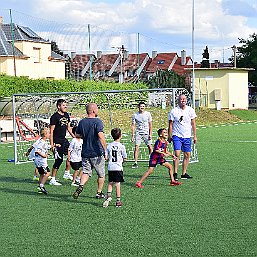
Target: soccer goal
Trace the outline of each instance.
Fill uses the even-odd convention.
[[[107,142],[111,141],[110,132],[112,128],[117,127],[121,128],[123,136],[122,142],[126,147],[129,161],[133,160],[134,145],[131,141],[131,126],[132,116],[138,109],[138,103],[143,100],[146,104],[146,110],[151,112],[153,120],[153,143],[157,137],[157,130],[162,127],[168,128],[168,114],[172,108],[176,106],[178,102],[178,96],[183,93],[187,96],[189,105],[192,101],[189,93],[186,89],[180,88],[159,88],[157,89],[121,90],[94,92],[74,92],[52,93],[16,94],[13,95],[13,113],[14,135],[14,159],[16,164],[20,163],[24,163],[29,161],[25,154],[28,149],[39,136],[40,129],[49,125],[50,116],[56,111],[56,103],[58,99],[63,98],[68,102],[68,111],[72,121],[77,121],[86,116],[85,108],[87,103],[93,102],[97,103],[99,110],[99,117],[104,121],[104,130]],[[142,144],[139,150],[139,161],[148,161],[149,157],[148,150],[146,146]],[[193,150],[190,162],[197,162],[198,160],[196,145],[192,145]],[[172,146],[169,145],[170,150],[172,151]]]

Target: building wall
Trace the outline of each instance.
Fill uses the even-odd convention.
[[[16,64],[16,76],[24,76],[35,79],[40,78],[65,79],[65,61],[50,61],[48,57],[51,57],[51,43],[21,42],[16,42],[15,45],[21,52],[29,58],[16,58],[15,62]],[[9,57],[1,60],[1,72],[13,76],[14,74],[14,62],[13,57]]]
[[[248,109],[248,72],[243,71],[239,71],[235,72],[236,71],[229,73],[229,109]]]
[[[239,69],[200,69],[195,71],[195,87],[196,101],[200,99],[200,106],[215,109],[217,108],[217,101],[215,100],[220,100],[220,107],[227,109],[248,109],[248,71]]]

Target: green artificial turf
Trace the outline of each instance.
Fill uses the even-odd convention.
[[[75,201],[71,196],[74,191],[69,182],[62,180],[63,168],[59,170],[59,176],[64,185],[57,187],[46,185],[49,194],[45,196],[36,193],[36,183],[32,181],[34,167],[32,163],[19,165],[15,165],[6,161],[13,158],[12,144],[0,144],[0,208],[1,212],[0,235],[0,256],[154,256],[257,256],[256,240],[257,223],[256,219],[257,207],[257,159],[257,123],[251,122],[243,124],[202,128],[197,129],[199,163],[189,164],[188,173],[193,176],[192,180],[184,182],[180,187],[169,187],[168,174],[164,167],[158,166],[154,174],[145,181],[143,190],[136,188],[134,184],[147,168],[147,163],[140,163],[139,169],[131,169],[131,163],[125,163],[125,182],[121,186],[123,207],[115,208],[115,193],[113,196],[114,200],[108,208],[102,208],[103,200],[94,199],[96,191],[96,174],[92,177],[79,198]],[[107,183],[103,189],[107,190]]]

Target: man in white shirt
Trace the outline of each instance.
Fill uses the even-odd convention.
[[[152,117],[150,113],[151,112],[145,111],[145,103],[143,102],[139,102],[138,107],[139,110],[132,117],[132,123],[131,127],[132,135],[132,140],[135,144],[134,157],[135,162],[132,167],[133,168],[138,168],[137,161],[138,161],[139,147],[143,140],[146,145],[147,145],[149,152],[150,155],[152,151]]]
[[[187,169],[190,159],[190,154],[192,150],[191,147],[191,137],[193,131],[193,141],[195,145],[197,141],[196,132],[196,125],[195,118],[197,117],[194,109],[187,105],[187,97],[183,94],[179,96],[179,101],[178,106],[171,110],[168,117],[169,121],[168,136],[168,141],[173,143],[173,147],[177,158],[174,161],[174,180],[178,180],[177,174],[180,156],[181,151],[183,151],[184,155],[182,166],[182,172],[181,179],[191,179],[192,177],[187,173]]]

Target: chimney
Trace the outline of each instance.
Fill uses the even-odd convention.
[[[215,68],[218,68],[220,63],[219,60],[214,60]]]
[[[154,59],[157,55],[157,51],[152,51],[152,59]]]
[[[97,57],[97,59],[100,59],[102,56],[102,51],[97,51],[97,55],[96,53]]]
[[[4,17],[0,16],[0,26],[2,26],[3,22],[3,18]]]
[[[71,59],[73,60],[75,58],[76,54],[76,52],[71,52]]]
[[[181,64],[182,66],[186,65],[186,52],[187,51],[183,50],[181,52]]]

